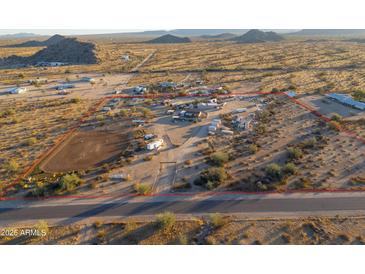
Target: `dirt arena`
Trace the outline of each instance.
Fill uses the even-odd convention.
[[[122,152],[126,149],[129,143],[129,135],[127,131],[87,130],[79,131],[63,144],[41,164],[41,169],[46,172],[64,172],[94,168],[103,164],[107,163],[120,156]]]

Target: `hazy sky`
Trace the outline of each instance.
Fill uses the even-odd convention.
[[[31,33],[43,35],[52,35],[57,33],[58,34],[66,35],[87,34],[94,34],[111,33],[130,32],[139,31],[143,31],[143,30],[119,29],[67,29],[0,29],[0,35],[8,34],[21,33]]]

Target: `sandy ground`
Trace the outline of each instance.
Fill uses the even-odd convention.
[[[71,245],[82,244],[106,244],[110,245],[137,244],[155,244],[159,245],[174,244],[205,245],[210,244],[227,245],[255,245],[259,244],[268,245],[286,245],[290,244],[305,245],[313,244],[320,245],[361,245],[365,243],[365,217],[306,218],[288,219],[262,219],[236,220],[229,216],[211,215],[203,218],[195,218],[173,222],[171,227],[160,227],[154,222],[146,222],[122,221],[108,222],[96,221],[92,223],[50,227],[37,225],[29,228],[38,229],[46,229],[47,235],[43,237],[22,236],[18,237],[0,237],[0,244],[67,244]],[[19,227],[3,229],[21,231],[30,227]]]
[[[30,100],[59,98],[62,97],[73,98],[94,99],[112,95],[114,89],[121,89],[125,87],[132,75],[133,74],[121,74],[105,75],[105,76],[98,74],[84,74],[86,75],[79,74],[79,79],[73,74],[63,76],[70,79],[70,84],[74,84],[76,88],[66,89],[71,92],[71,94],[65,95],[59,95],[55,87],[66,82],[60,79],[58,80],[53,80],[39,88],[31,85],[21,85],[27,88],[27,91],[21,94],[7,94],[7,90],[15,86],[0,85],[0,99],[26,99]],[[87,82],[82,82],[78,81],[83,77],[91,77],[96,80],[96,84],[92,85]]]

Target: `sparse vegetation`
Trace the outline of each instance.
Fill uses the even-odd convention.
[[[152,191],[152,186],[148,184],[142,183],[135,183],[133,186],[134,191],[140,195],[147,195],[151,193]]]
[[[176,222],[176,215],[170,212],[165,212],[160,214],[159,213],[156,217],[156,221],[155,222],[156,224],[160,229],[167,230],[171,229],[175,224]]]

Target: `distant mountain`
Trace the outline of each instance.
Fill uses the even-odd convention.
[[[76,38],[65,38],[49,45],[45,48],[35,53],[34,55],[26,57],[17,56],[13,55],[6,58],[0,59],[0,65],[3,66],[26,65],[34,65],[41,62],[59,62],[71,64],[94,64],[98,62],[98,59],[95,52],[96,48],[95,44],[91,43],[83,42],[78,41]]]
[[[307,36],[352,36],[365,35],[365,30],[363,29],[303,29],[303,30],[296,32],[290,33],[287,35]]]
[[[57,43],[65,39],[65,37],[61,35],[55,34],[57,35],[54,35],[48,39],[44,41],[37,41],[33,40],[31,41],[27,41],[23,43],[18,44],[8,45],[5,47],[36,47],[49,46]]]
[[[0,39],[9,39],[26,38],[35,37],[39,36],[39,35],[32,33],[17,33],[13,34],[10,34],[0,35]]]
[[[225,33],[230,33],[238,35],[240,35],[245,33],[249,30],[245,29],[177,29],[169,31],[170,34],[184,36],[193,36],[212,35],[219,35]]]
[[[157,43],[166,44],[183,43],[189,43],[192,41],[187,37],[178,37],[170,34],[166,34],[166,35],[161,36],[157,38],[150,40],[144,43]]]
[[[203,35],[198,37],[200,38],[210,40],[220,40],[231,39],[235,37],[236,37],[236,35],[231,33],[220,33],[222,34],[214,35]]]
[[[243,35],[230,39],[230,40],[235,41],[239,43],[254,43],[273,42],[280,41],[284,39],[283,37],[274,32],[270,31],[271,32],[266,32],[258,30],[251,30],[249,31]]]

